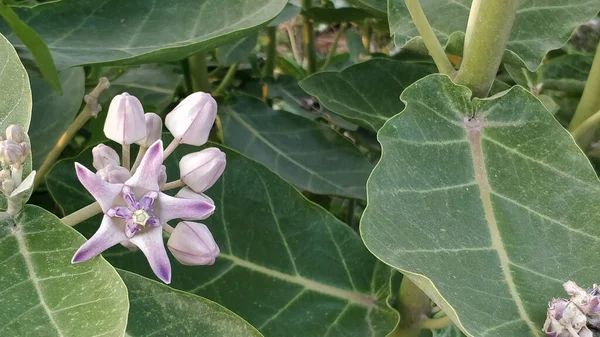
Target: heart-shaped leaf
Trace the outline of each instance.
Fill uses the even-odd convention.
[[[114,269],[103,259],[99,257],[82,264],[71,264],[71,259],[75,251],[84,242],[84,238],[74,230],[66,226],[52,214],[36,206],[25,206],[22,212],[14,219],[4,213],[0,213],[0,262],[2,269],[0,276],[0,336],[12,337],[19,336],[77,337],[86,336],[123,336],[127,322],[128,300],[125,286]]]
[[[207,193],[215,202],[217,211],[208,219],[203,221],[211,230],[222,252],[214,266],[185,267],[172,259],[173,275],[172,286],[213,300],[233,311],[258,328],[265,336],[344,337],[385,336],[394,328],[398,320],[398,314],[388,306],[388,299],[397,292],[390,287],[391,270],[373,257],[352,230],[320,207],[308,201],[293,187],[261,165],[228,148],[222,148],[227,157],[227,166],[224,174]],[[77,181],[73,167],[73,159],[58,162],[47,178],[48,188],[68,213],[87,204],[90,200]],[[143,255],[120,247],[115,247],[103,255],[115,266],[154,278]],[[187,153],[198,151],[197,147],[180,145],[166,161],[168,175],[172,180],[178,177],[178,160]],[[92,156],[89,150],[74,159],[91,168]],[[81,226],[91,225],[93,231],[100,222],[97,218]]]
[[[253,97],[241,95],[233,105],[220,105],[219,110],[224,131],[225,144],[260,162],[300,188],[318,194],[330,194],[365,199],[365,183],[373,166],[359,150],[347,139],[327,126],[287,112],[273,110],[260,100]]]
[[[372,59],[349,67],[340,72],[323,72],[312,75],[300,82],[301,88],[311,95],[316,96],[323,105],[332,111],[372,131],[377,131],[388,119],[401,111],[405,106],[398,98],[404,89],[415,81],[429,74],[437,72],[436,68],[431,62],[409,61],[396,61],[388,59]]]
[[[505,60],[511,60],[515,63],[523,63],[532,71],[537,68],[548,51],[559,48],[566,43],[570,36],[577,26],[583,24],[595,16],[600,8],[598,0],[547,0],[542,2],[530,1],[519,1],[516,17],[509,40],[506,47],[507,51],[504,56]],[[467,25],[470,10],[471,0],[432,0],[420,2],[429,22],[440,41],[444,43],[457,44],[449,47],[457,49],[462,42]],[[390,24],[390,30],[394,36],[395,45],[401,47],[407,44],[421,43],[420,38],[414,39],[419,35],[403,0],[389,0],[389,9],[388,16]]]
[[[222,46],[217,49],[217,57],[219,61],[222,65],[230,66],[237,62],[245,60],[250,54],[253,50],[257,43],[258,34],[252,34],[233,43]]]
[[[119,270],[120,275],[125,283],[129,292],[131,306],[127,328],[128,337],[163,336],[192,337],[202,336],[219,337],[258,337],[262,336],[256,329],[232,312],[212,301],[181,291],[173,289],[163,284],[124,270]]]
[[[85,85],[85,75],[82,67],[75,67],[59,73],[59,79],[63,94],[59,94],[43,79],[32,74],[30,75],[31,87],[33,98],[33,104],[31,128],[29,135],[30,136],[34,168],[39,168],[48,154],[53,148],[58,140],[74,119],[78,112],[83,100]]]
[[[32,8],[17,8],[16,12],[23,21],[39,33],[48,46],[59,70],[78,65],[100,63],[138,64],[181,59],[202,50],[208,50],[239,39],[267,23],[281,12],[288,0],[179,0],[173,1],[121,0],[93,1],[63,0],[40,5]],[[6,34],[19,49],[24,47],[12,34],[8,35],[9,29],[5,24],[0,23],[0,32]]]
[[[361,232],[365,244],[378,258],[402,271],[440,305],[469,336],[541,336],[548,301],[555,297],[564,297],[562,283],[571,279],[584,286],[598,281],[595,248],[600,240],[600,222],[596,211],[600,204],[600,185],[592,167],[573,139],[535,97],[519,86],[493,98],[470,100],[471,92],[465,87],[455,85],[446,75],[430,75],[407,88],[401,96],[406,105],[406,110],[388,121],[377,136],[382,146],[382,157],[368,181],[368,205],[362,220]]]

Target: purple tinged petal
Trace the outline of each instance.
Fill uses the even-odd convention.
[[[162,234],[162,227],[153,227],[146,231],[138,233],[130,239],[130,242],[134,244],[143,252],[156,276],[164,282],[164,283],[169,284],[171,280],[171,267],[164,244]]]
[[[122,190],[122,192],[123,198],[127,205],[127,206],[130,210],[134,210],[138,208],[138,202],[136,201],[135,194],[131,189],[129,186],[124,186]]]
[[[157,217],[153,216],[152,216],[147,220],[146,224],[147,226],[152,227],[160,226],[161,225],[159,219]]]
[[[131,239],[134,235],[135,234],[141,230],[141,228],[137,225],[134,223],[132,219],[128,219],[126,222],[125,229],[125,234],[127,237],[127,238]]]
[[[99,204],[105,213],[113,204],[114,200],[120,193],[123,185],[121,184],[113,184],[106,182],[99,177],[84,166],[78,163],[75,163],[76,172],[78,179]]]
[[[127,238],[119,225],[115,223],[113,219],[105,215],[98,230],[87,242],[82,245],[74,255],[72,259],[72,263],[77,263],[86,261],[100,254],[107,249],[119,243],[127,240]]]
[[[158,140],[149,147],[142,160],[139,167],[131,178],[125,182],[125,185],[132,187],[140,187],[149,191],[158,191],[159,189],[158,181],[163,160],[163,150],[162,141]]]
[[[204,200],[200,199],[185,199],[172,197],[163,193],[159,193],[158,200],[155,206],[155,210],[161,223],[165,223],[173,219],[204,219],[209,216],[214,212],[215,206]]]
[[[127,218],[131,218],[132,214],[132,212],[129,208],[122,206],[117,206],[110,209],[106,212],[107,215],[111,217],[116,217],[125,219]]]
[[[148,212],[152,211],[152,206],[154,202],[158,196],[158,192],[151,191],[145,195],[140,199],[139,203],[142,208],[143,209]]]

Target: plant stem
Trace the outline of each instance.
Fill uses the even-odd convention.
[[[434,61],[440,73],[452,76],[454,75],[455,70],[452,64],[449,60],[444,50],[432,29],[426,17],[418,0],[405,0],[406,6],[419,33],[423,41]]]
[[[219,115],[217,113],[215,120],[215,125],[217,129],[217,140],[220,144],[224,144],[224,135],[222,123]]]
[[[178,179],[178,180],[166,183],[160,190],[163,191],[169,190],[185,186],[185,184],[182,180]]]
[[[303,23],[304,50],[305,61],[307,73],[310,74],[314,73],[316,70],[316,58],[315,39],[315,35],[312,23],[309,17],[302,15]],[[312,4],[312,0],[301,0],[301,6],[302,10],[306,11],[310,9]]]
[[[468,46],[471,41],[473,33],[473,27],[475,24],[477,17],[481,1],[482,0],[473,0],[471,4],[469,17],[468,20],[463,49],[463,56],[468,48]]]
[[[199,91],[206,92],[211,92],[211,85],[208,79],[208,76],[206,60],[206,52],[200,52],[194,55],[193,55],[188,58],[189,67],[192,90],[195,92]]]
[[[505,50],[516,15],[518,0],[488,0],[478,3],[478,11],[471,11],[471,15],[475,15],[475,18],[468,18],[472,24],[466,34],[470,38],[466,45],[461,66],[455,78],[456,83],[467,86],[473,91],[473,95],[477,97],[486,97],[495,78]]]
[[[101,107],[98,103],[98,98],[102,92],[110,86],[110,82],[103,76],[99,81],[98,85],[87,95],[84,98],[86,105],[72,123],[62,135],[57,142],[54,147],[47,156],[45,160],[37,172],[34,182],[34,186],[38,186],[44,179],[49,170],[53,167],[60,155],[72,139],[91,117],[96,117],[101,110]]]
[[[266,62],[264,68],[264,72],[263,77],[266,79],[270,79],[274,78],[275,61],[276,53],[277,42],[276,37],[276,27],[267,27],[267,39]]]
[[[128,170],[130,170],[130,162],[131,158],[130,148],[130,144],[122,144],[122,166]]]
[[[168,146],[164,149],[163,154],[163,161],[178,147],[180,143],[179,142],[175,137]]]
[[[371,52],[371,41],[373,30],[372,24],[367,18],[364,23],[364,31],[362,39],[365,50],[369,53]]]
[[[95,202],[85,207],[60,219],[65,225],[69,226],[73,226],[86,220],[98,214],[102,213],[102,210],[97,202]]]
[[[332,45],[320,70],[325,71],[328,67],[332,59],[335,55],[338,45],[340,39],[347,27],[347,23],[342,23],[339,28],[335,35]]]
[[[430,300],[426,294],[411,281],[408,277],[404,276],[400,287],[399,310],[402,320],[392,336],[399,337],[418,337],[422,328],[419,324],[419,321],[429,313],[430,304]]]
[[[576,130],[582,124],[590,118],[596,111],[600,110],[600,42],[593,61],[593,63],[585,85],[581,99],[577,107],[574,115],[569,125],[568,129],[572,131]],[[593,137],[586,135],[580,139],[583,144],[579,144],[586,147],[591,141]]]
[[[140,147],[137,154],[136,159],[131,169],[131,174],[135,173],[136,169],[138,168],[145,153],[146,153],[148,149],[149,148],[140,146]]]
[[[221,83],[220,84],[215,90],[213,93],[213,96],[218,96],[223,95],[224,91],[229,87],[233,80],[234,80],[237,69],[238,69],[239,63],[235,63],[230,67]]]
[[[577,140],[586,134],[590,131],[596,126],[600,123],[600,111],[598,111],[577,126],[575,129],[571,131],[571,133],[574,139]]]
[[[421,320],[416,323],[416,325],[422,329],[427,329],[431,330],[440,329],[452,324],[454,324],[453,323],[449,316],[443,316],[445,317],[437,318],[430,318]]]
[[[302,61],[302,58],[298,49],[298,45],[296,40],[295,29],[295,24],[296,20],[294,19],[284,26],[287,32],[290,43],[290,47],[291,47],[294,58],[299,65]]]

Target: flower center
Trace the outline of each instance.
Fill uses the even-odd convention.
[[[134,211],[132,215],[132,219],[134,223],[140,226],[145,226],[147,222],[150,218],[150,216],[144,209],[140,209],[135,211]]]

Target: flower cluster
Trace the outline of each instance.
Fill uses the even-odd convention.
[[[571,297],[570,299],[554,299],[550,302],[545,323],[543,329],[547,336],[554,337],[591,337],[594,335],[592,331],[596,331],[600,330],[600,303],[599,286],[595,283],[592,288],[587,290],[581,289],[574,281],[568,281],[563,286],[565,290]]]
[[[0,163],[2,167],[0,170],[0,190],[5,196],[10,197],[15,195],[15,191],[19,191],[31,188],[35,171],[26,180],[26,185],[21,185],[23,172],[23,167],[31,153],[29,144],[26,141],[26,136],[22,128],[17,125],[10,125],[5,132],[6,138],[0,136]]]
[[[104,214],[99,230],[75,253],[72,262],[76,263],[88,260],[119,243],[131,249],[139,248],[145,255],[154,273],[165,283],[171,283],[171,267],[163,240],[163,229],[171,234],[167,245],[174,257],[184,265],[207,265],[215,262],[219,249],[209,229],[203,224],[191,221],[205,219],[213,213],[215,208],[214,201],[203,193],[213,185],[225,169],[225,153],[216,148],[208,148],[185,156],[179,161],[180,180],[166,184],[167,174],[163,161],[179,144],[204,145],[208,139],[211,128],[216,118],[217,106],[215,101],[209,94],[198,92],[187,97],[166,116],[165,125],[175,138],[164,151],[161,139],[162,131],[162,119],[154,113],[144,113],[142,105],[137,98],[126,93],[116,96],[110,104],[104,130],[106,137],[123,145],[123,165],[118,153],[110,147],[102,144],[92,149],[94,173],[79,163],[75,164],[77,176],[82,184],[97,201]],[[129,144],[137,143],[140,147],[138,158],[132,168],[128,168]],[[161,190],[184,186],[174,197],[164,194]],[[174,219],[182,219],[174,229],[167,222]]]

